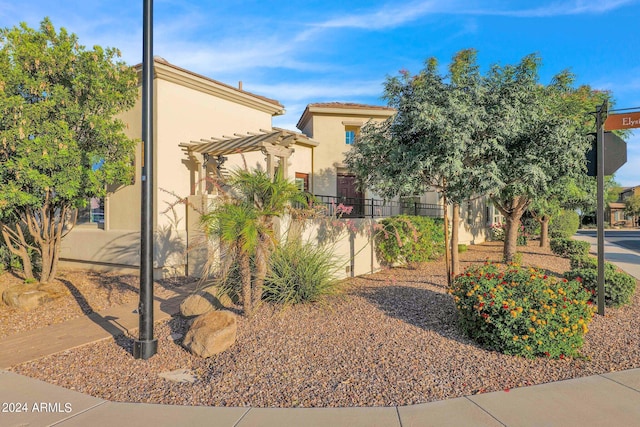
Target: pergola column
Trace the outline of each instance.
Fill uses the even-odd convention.
[[[288,178],[288,161],[291,155],[294,151],[292,147],[287,147],[271,145],[272,146],[263,146],[261,151],[266,157],[267,172],[269,177],[273,179],[275,175],[276,163],[276,157],[280,166],[284,178]]]

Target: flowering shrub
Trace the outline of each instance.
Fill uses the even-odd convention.
[[[495,223],[490,226],[490,239],[493,241],[504,241],[506,236],[506,223]],[[529,239],[530,235],[526,228],[522,224],[519,229],[516,244],[519,246],[526,246]]]
[[[396,263],[408,264],[410,266],[436,259],[444,254],[444,235],[441,221],[437,219],[426,217],[400,215],[383,219],[377,226],[375,238],[377,255],[380,261],[389,265]]]
[[[590,300],[591,294],[585,290],[578,281],[548,277],[541,270],[517,266],[486,263],[470,267],[455,279],[451,292],[460,315],[461,325],[466,333],[482,346],[508,354],[532,358],[538,356],[557,358],[576,356],[583,343],[590,322],[595,312],[595,307]]]
[[[605,266],[604,270],[605,276],[604,289],[605,305],[610,306],[619,306],[629,304],[632,296],[635,291],[637,282],[635,278],[624,272],[618,270],[613,263],[605,262]],[[585,289],[591,293],[593,302],[597,302],[597,261],[584,267],[575,267],[570,271],[564,273],[564,277],[569,280],[577,280],[581,281]]]

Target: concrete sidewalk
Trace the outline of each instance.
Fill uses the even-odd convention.
[[[0,426],[121,426],[138,425],[159,427],[170,426],[217,426],[224,427],[275,426],[386,427],[435,426],[575,426],[640,427],[640,369],[636,369],[496,392],[476,395],[425,404],[397,407],[347,408],[238,408],[198,407],[110,402],[0,369]],[[130,305],[112,309],[43,329],[23,336],[5,338],[0,349],[0,367],[6,367],[138,328],[138,315],[132,312],[136,306]],[[606,259],[640,279],[640,254],[606,243]],[[177,313],[178,304],[185,295],[168,293],[156,298],[156,321]],[[590,241],[594,249],[595,238],[577,235],[577,239]]]
[[[605,260],[613,263],[620,268],[640,281],[640,253],[622,247],[608,242],[605,240],[604,244]],[[577,234],[572,237],[577,240],[588,241],[591,245],[590,252],[595,256],[597,253],[597,237],[580,234]]]
[[[52,325],[3,338],[0,348],[0,369],[5,369],[11,366],[37,359],[52,354],[123,334],[129,334],[139,328],[139,316],[137,312],[137,302],[113,307],[103,311],[76,318],[62,323]],[[192,283],[180,288],[172,289],[162,289],[154,294],[154,321],[164,320],[178,313],[180,304],[186,295],[193,290],[196,284]]]
[[[134,426],[197,426],[242,427],[259,426],[272,427],[295,426],[364,427],[373,426],[388,427],[435,426],[532,426],[584,427],[588,426],[629,427],[640,426],[640,369],[625,371],[515,389],[411,406],[359,408],[230,408],[175,406],[148,404],[117,403],[106,401],[5,371],[0,371],[1,426]]]

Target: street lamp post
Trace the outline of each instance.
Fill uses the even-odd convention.
[[[153,336],[153,131],[153,0],[143,0],[143,51],[142,74],[142,132],[143,158],[141,178],[141,239],[140,262],[140,300],[138,309],[139,317],[139,339],[134,341],[133,356],[137,359],[148,359],[157,353],[157,341]]]

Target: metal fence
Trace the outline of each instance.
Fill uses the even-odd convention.
[[[379,199],[368,199],[315,195],[316,201],[326,206],[328,215],[335,215],[347,218],[373,218],[386,217],[403,214],[408,215],[423,216],[439,218],[443,217],[443,210],[442,206],[435,204],[429,204],[410,201],[387,201]]]

